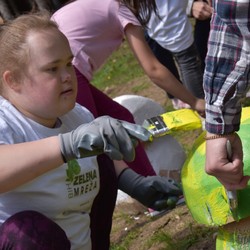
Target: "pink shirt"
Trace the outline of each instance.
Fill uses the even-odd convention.
[[[89,80],[91,80],[93,73],[102,66],[102,65],[111,54],[115,50],[120,46],[124,38],[124,30],[127,24],[140,25],[138,20],[128,8],[120,4],[115,0],[77,0],[63,7],[53,14],[52,18],[58,25],[60,30],[65,34],[69,41],[74,58],[73,61],[74,66]]]

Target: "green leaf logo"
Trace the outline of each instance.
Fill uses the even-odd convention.
[[[70,160],[68,163],[68,169],[66,171],[67,177],[66,181],[71,182],[73,182],[74,178],[74,176],[79,175],[79,174],[81,170],[81,169],[77,161],[78,160],[73,159],[75,160]]]

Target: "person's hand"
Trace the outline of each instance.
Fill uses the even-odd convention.
[[[208,3],[201,1],[203,0],[197,0],[199,1],[195,1],[192,6],[192,13],[193,17],[199,20],[205,20],[211,17],[211,16],[213,12],[213,8],[211,6],[211,1],[206,2]]]
[[[195,110],[196,110],[201,117],[205,118],[205,100],[203,99],[199,99],[197,98],[194,104],[195,105],[190,107]]]
[[[246,187],[250,176],[243,176],[243,154],[241,140],[237,134],[234,134],[227,137],[212,139],[206,141],[206,159],[205,170],[208,174],[216,177],[224,186],[228,190],[233,190],[242,189]],[[226,140],[230,140],[232,147],[232,156],[230,160],[228,158],[226,146]]]
[[[63,134],[59,134],[61,151],[66,161],[77,158],[82,158],[100,154],[104,153],[114,160],[124,160],[129,162],[133,160],[135,156],[135,152],[134,148],[137,143],[137,140],[148,140],[151,135],[146,129],[141,126],[112,118],[108,116],[103,116],[96,119],[89,123],[81,125],[74,130],[68,133]]]
[[[132,169],[128,168],[122,172],[118,178],[118,188],[129,195],[137,200],[145,206],[159,211],[165,209],[174,207],[177,201],[179,196],[182,195],[182,190],[179,184],[175,180],[168,178],[160,176],[149,176],[145,177],[135,173]]]

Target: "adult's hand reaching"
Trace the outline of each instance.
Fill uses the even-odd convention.
[[[209,140],[206,141],[206,162],[205,169],[208,174],[214,176],[224,185],[227,190],[233,190],[242,189],[246,187],[247,183],[250,178],[249,176],[244,176],[243,171],[243,157],[242,144],[239,137],[235,132],[235,134],[227,136]],[[232,156],[230,160],[228,158],[226,147],[227,140],[230,140],[232,147]],[[209,133],[208,136],[212,136]]]

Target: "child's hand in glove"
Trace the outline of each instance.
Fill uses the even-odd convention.
[[[107,154],[111,159],[116,160],[124,160],[129,162],[134,160],[135,154],[134,148],[136,143],[138,139],[146,141],[151,135],[146,129],[138,125],[115,119],[108,116],[103,116],[98,118],[87,124],[80,125],[80,126],[71,132],[59,135],[60,141],[61,151],[66,161],[77,158],[82,158],[100,154],[103,153]]]
[[[145,177],[140,175],[136,173],[130,168],[126,168],[120,175],[118,181],[118,188],[140,202],[145,206],[159,211],[165,209],[170,208],[174,208],[179,196],[182,195],[182,191],[178,183],[172,179],[164,177],[158,176],[149,176]]]

